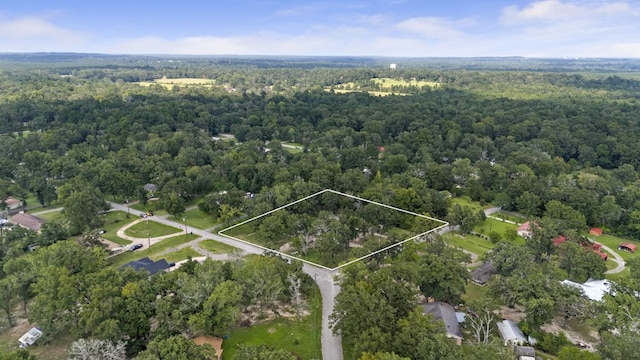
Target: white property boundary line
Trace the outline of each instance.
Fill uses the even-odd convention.
[[[448,222],[439,219],[416,213],[381,203],[340,192],[330,189],[323,190],[290,203],[279,207],[252,218],[218,231],[219,235],[250,245],[260,248],[260,249],[274,253],[286,258],[300,261],[307,264],[325,269],[333,272],[341,268],[363,260],[377,254],[421,237],[449,226]],[[349,261],[334,268],[330,268],[323,265],[319,264],[269,248],[241,239],[225,234],[225,232],[232,229],[291,206],[322,194],[328,192],[349,198],[373,204],[390,209],[437,222],[443,224],[435,228],[393,244],[356,259]]]

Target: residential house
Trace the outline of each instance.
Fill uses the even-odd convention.
[[[523,345],[528,342],[527,339],[519,328],[516,323],[510,320],[503,320],[497,323],[497,327],[500,335],[506,347],[508,345],[519,346]]]
[[[122,266],[121,268],[125,268],[130,267],[137,271],[143,269],[148,271],[152,275],[161,271],[165,271],[170,267],[168,263],[165,259],[161,259],[157,261],[153,261],[148,257],[146,257],[141,259],[132,261]]]
[[[530,238],[533,234],[532,229],[532,225],[536,225],[535,224],[528,221],[521,225],[517,228],[517,232],[518,236],[520,236],[526,239]]]
[[[452,305],[439,301],[433,301],[423,305],[424,310],[424,314],[431,314],[436,320],[440,320],[444,323],[447,335],[447,337],[454,339],[457,345],[461,345],[463,338],[455,311]]]
[[[495,271],[495,267],[489,262],[483,262],[479,267],[475,269],[470,273],[472,281],[478,285],[482,285],[486,284],[491,276]]]
[[[601,236],[603,234],[603,230],[600,228],[591,228],[589,232],[590,235],[597,236]]]
[[[583,294],[591,300],[596,301],[601,301],[605,294],[610,293],[611,289],[611,283],[607,280],[596,280],[590,279],[582,284],[578,283],[568,280],[563,280],[561,283],[567,286],[575,287],[582,290]]]
[[[36,216],[26,213],[21,212],[12,216],[10,220],[14,223],[25,228],[32,230],[36,232],[39,232],[42,226],[45,222],[45,220]]]

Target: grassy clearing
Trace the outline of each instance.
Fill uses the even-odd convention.
[[[618,281],[622,279],[628,278],[630,276],[630,272],[628,267],[625,267],[625,268],[622,272],[613,274],[605,274],[605,278],[612,281]]]
[[[499,234],[504,237],[508,229],[517,229],[519,226],[512,224],[489,218],[474,227],[474,231],[486,235],[488,235],[493,232],[497,232]]]
[[[154,85],[160,85],[168,89],[174,88],[172,86],[187,87],[205,87],[209,88],[216,85],[215,79],[186,78],[173,78],[171,79],[165,78],[150,81],[136,82],[136,84],[147,87]]]
[[[187,226],[199,229],[207,229],[212,227],[218,224],[214,218],[210,215],[204,212],[197,208],[195,208],[185,212],[183,216],[179,218],[169,217],[169,219],[184,224],[183,218],[186,219]]]
[[[130,206],[131,209],[139,210],[144,212],[153,211],[155,215],[161,216],[167,214],[165,210],[161,208],[160,203],[156,198],[155,200],[151,200],[147,201],[147,204],[137,203]]]
[[[126,251],[118,255],[109,258],[111,265],[117,267],[121,266],[131,261],[139,259],[147,256],[151,257],[155,257],[159,254],[173,247],[175,247],[198,238],[196,235],[180,235],[160,241],[159,243],[152,245],[150,249],[143,249],[136,251]],[[160,258],[167,258],[171,254],[166,254]]]
[[[462,295],[462,300],[466,302],[474,300],[480,299],[487,295],[488,291],[489,290],[487,286],[480,286],[472,282],[468,282],[465,288],[465,294]]]
[[[268,344],[277,348],[283,348],[295,354],[301,359],[321,359],[321,345],[320,341],[321,327],[321,298],[318,290],[315,290],[315,296],[311,297],[310,302],[312,305],[310,314],[300,320],[280,318],[260,324],[255,325],[248,328],[238,328],[231,331],[227,340],[223,342],[224,359],[233,359],[237,350],[238,344]]]
[[[179,233],[183,230],[179,229],[152,221],[145,220],[140,222],[125,230],[125,234],[132,237],[139,238],[144,238],[151,237],[151,238]]]
[[[609,247],[614,251],[620,255],[625,261],[630,260],[638,256],[638,252],[634,254],[629,252],[617,249],[621,243],[629,242],[634,244],[640,248],[640,241],[633,240],[617,237],[613,235],[608,234],[604,234],[597,237],[589,236],[587,237],[593,238],[597,242]]]
[[[107,213],[104,217],[104,224],[102,228],[103,229],[108,231],[101,236],[108,240],[124,246],[129,244],[132,242],[129,240],[123,239],[117,236],[117,230],[126,225],[138,219],[133,216],[127,217],[127,213],[119,211],[113,211]]]
[[[383,78],[374,78],[373,81],[384,89],[391,88],[394,86],[409,86],[424,87],[422,86],[437,87],[441,85],[441,84],[437,82],[421,80],[412,79],[408,80],[401,79]]]
[[[508,212],[501,211],[491,215],[491,216],[505,220],[516,222],[516,223],[521,224],[527,221],[524,217]]]
[[[155,262],[161,259],[165,259],[168,262],[176,262],[188,259],[189,257],[193,258],[198,257],[203,255],[198,252],[190,247],[186,247],[174,252],[163,255],[155,255],[151,257]]]
[[[471,208],[472,210],[477,211],[484,210],[492,207],[491,203],[486,205],[481,205],[480,202],[472,201],[468,196],[464,196],[462,197],[454,197],[450,198],[451,202],[451,207],[452,209],[454,205],[466,206]]]
[[[198,245],[202,248],[213,253],[217,253],[221,254],[226,253],[230,253],[236,250],[236,248],[230,246],[211,239],[207,239],[199,242]]]
[[[462,235],[458,233],[450,232],[444,235],[444,239],[451,245],[467,250],[476,254],[481,258],[490,250],[494,248],[495,245],[489,241],[483,239],[479,237],[472,235]]]
[[[68,351],[75,338],[69,334],[65,335],[59,336],[53,341],[47,344],[41,345],[37,343],[33,346],[29,347],[29,352],[34,355],[39,359],[63,360],[68,358]],[[30,324],[23,319],[19,319],[19,325],[12,328],[4,329],[0,333],[0,354],[7,354],[19,349],[18,343],[18,339],[35,324]],[[3,322],[1,325],[5,325]]]
[[[43,219],[47,222],[65,222],[65,221],[64,217],[60,209],[60,211],[56,211],[40,213],[36,212],[32,213],[32,215],[36,216]]]

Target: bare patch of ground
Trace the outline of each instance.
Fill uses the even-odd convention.
[[[569,341],[574,344],[585,344],[590,351],[594,351],[596,346],[599,344],[599,336],[597,332],[576,321],[570,321],[566,327],[567,328],[561,326],[565,321],[561,318],[557,317],[550,323],[546,324],[541,327],[543,331],[556,334],[560,332],[564,333]],[[578,327],[575,325],[580,325],[580,329],[575,329],[572,327]]]

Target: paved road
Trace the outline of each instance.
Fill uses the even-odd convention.
[[[321,338],[322,346],[322,358],[328,360],[343,360],[341,336],[334,336],[329,326],[329,317],[333,310],[335,302],[335,296],[339,293],[340,288],[333,279],[335,272],[305,263],[303,266],[303,271],[311,276],[316,282],[319,288],[322,298],[322,334]],[[213,233],[207,231],[194,228],[189,228],[190,232],[204,239],[211,239],[239,249],[246,253],[261,254],[265,251],[260,247],[247,243],[235,240]],[[183,224],[160,216],[153,216],[145,219],[181,229],[183,228]],[[109,202],[113,210],[123,211],[127,212],[127,206],[117,203]],[[140,216],[144,212],[133,209],[129,211],[135,216]],[[136,240],[145,246],[148,239]],[[153,240],[158,238],[152,238],[150,244],[154,244]]]

